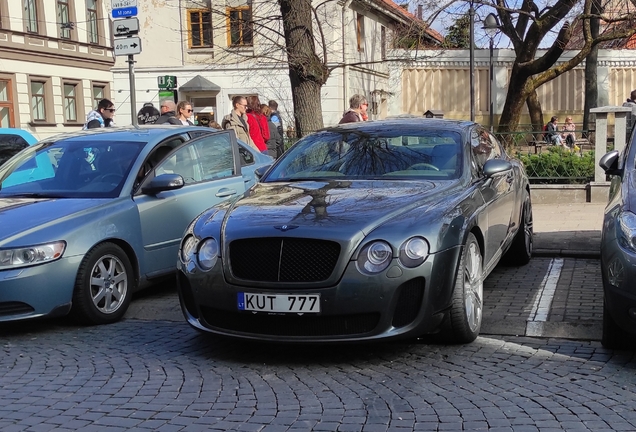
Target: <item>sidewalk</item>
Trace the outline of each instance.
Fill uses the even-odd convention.
[[[534,249],[533,256],[561,256],[598,258],[600,251],[601,230],[605,203],[589,203],[567,204],[533,204]]]

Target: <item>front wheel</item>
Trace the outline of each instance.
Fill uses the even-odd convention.
[[[482,258],[480,247],[474,234],[469,233],[460,258],[455,283],[450,314],[450,323],[443,335],[444,340],[451,343],[469,343],[475,340],[480,332],[483,310],[483,281]]]
[[[519,228],[511,245],[505,256],[505,260],[507,264],[516,265],[523,265],[528,264],[532,256],[533,246],[533,225],[532,206],[529,193],[526,191],[524,194],[524,200],[522,206],[522,211]]]
[[[94,325],[114,323],[123,317],[130,303],[135,279],[131,263],[124,251],[114,243],[103,243],[96,246],[87,253],[79,268],[74,289],[71,316],[81,323]]]

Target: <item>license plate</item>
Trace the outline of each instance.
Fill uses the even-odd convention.
[[[293,294],[272,294],[250,293],[238,292],[238,309],[248,311],[270,312],[279,313],[320,313],[320,294],[309,294],[305,295]]]

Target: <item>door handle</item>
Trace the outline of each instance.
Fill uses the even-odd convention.
[[[216,197],[226,197],[237,194],[236,190],[232,189],[224,189],[226,188],[219,190],[220,191],[215,194]]]

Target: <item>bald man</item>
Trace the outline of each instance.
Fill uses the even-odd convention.
[[[163,124],[165,123],[177,125],[183,124],[176,118],[175,110],[176,112],[176,105],[174,101],[170,100],[166,100],[161,103],[160,109],[161,115],[154,124]]]

